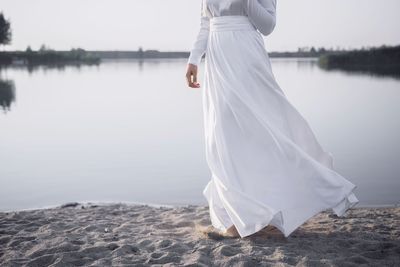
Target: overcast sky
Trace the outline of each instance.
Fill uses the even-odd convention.
[[[43,43],[54,49],[69,49],[73,47],[81,47],[88,50],[137,50],[140,45],[145,49],[157,49],[163,51],[189,51],[199,29],[201,0],[0,0],[0,9],[11,22],[13,37],[12,44],[4,48],[23,50],[29,45],[36,50]],[[265,39],[267,50],[274,51],[294,50],[302,46],[358,48],[362,46],[379,46],[383,44],[393,45],[400,44],[400,0],[277,0],[277,25],[274,32]]]

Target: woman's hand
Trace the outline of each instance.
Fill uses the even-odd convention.
[[[186,76],[188,86],[192,88],[199,88],[200,86],[200,85],[197,81],[197,77],[198,69],[197,65],[195,65],[190,63],[187,65],[187,69]]]

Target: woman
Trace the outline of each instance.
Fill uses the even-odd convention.
[[[332,209],[336,215],[343,216],[345,211],[357,204],[358,200],[353,192],[356,186],[334,171],[332,154],[323,150],[307,122],[288,100],[276,81],[271,69],[271,64],[264,45],[263,35],[267,36],[274,30],[276,19],[276,0],[202,0],[200,29],[189,57],[186,77],[189,87],[198,88],[197,73],[202,56],[205,52],[204,86],[202,91],[206,145],[206,159],[212,175],[210,180],[203,192],[208,202],[212,225],[223,234],[244,237],[255,233],[269,225],[277,228],[287,237],[307,220],[323,210]]]

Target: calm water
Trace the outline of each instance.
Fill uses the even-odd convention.
[[[186,60],[139,61],[111,61],[103,63],[99,66],[69,67],[62,69],[40,69],[30,72],[23,68],[12,68],[0,70],[0,96],[12,103],[9,111],[0,112],[0,210],[14,210],[56,205],[72,201],[109,201],[142,202],[157,204],[207,204],[201,192],[210,178],[210,173],[205,161],[201,90],[187,88],[184,78]],[[309,122],[323,147],[334,155],[336,171],[357,185],[356,194],[360,201],[360,206],[395,204],[400,203],[400,80],[339,72],[322,71],[313,60],[273,59],[273,68],[276,78],[289,99]],[[200,82],[203,78],[203,66],[200,67]],[[6,107],[7,102],[0,101]]]

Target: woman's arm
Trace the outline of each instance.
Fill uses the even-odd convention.
[[[261,33],[265,36],[269,35],[274,30],[276,23],[276,0],[243,0],[245,4],[245,8],[247,12],[248,16],[251,21]]]
[[[205,11],[204,0],[202,0],[201,6],[200,27],[197,37],[192,47],[189,58],[187,63],[189,64],[199,65],[202,57],[206,50],[207,46],[208,39],[209,33],[209,19],[206,15]]]

